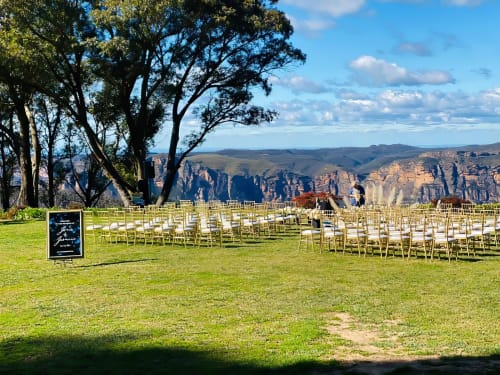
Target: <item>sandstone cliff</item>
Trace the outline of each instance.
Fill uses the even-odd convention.
[[[186,160],[179,173],[172,199],[213,200],[287,201],[304,192],[311,191],[325,191],[341,196],[347,193],[351,180],[358,179],[367,191],[368,203],[402,202],[407,203],[428,202],[432,199],[452,195],[478,202],[500,202],[500,143],[487,146],[471,146],[459,148],[430,150],[400,145],[384,145],[365,148],[345,148],[318,150],[281,150],[247,151],[226,150],[221,152],[195,154]],[[157,179],[155,184],[160,187],[165,159],[160,155],[154,156]]]

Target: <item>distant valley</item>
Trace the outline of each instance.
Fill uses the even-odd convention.
[[[422,148],[403,145],[378,145],[367,147],[350,147],[308,150],[224,150],[216,152],[193,153],[184,163],[179,173],[171,199],[262,201],[287,201],[304,192],[327,192],[340,196],[345,195],[352,180],[358,179],[367,191],[368,203],[389,203],[398,200],[405,203],[428,202],[433,199],[453,195],[479,203],[500,201],[500,142],[489,145],[456,147],[452,148]],[[156,153],[153,157],[157,176],[154,182],[157,188],[161,187],[166,160],[166,155]]]

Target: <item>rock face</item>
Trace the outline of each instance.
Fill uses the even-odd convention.
[[[293,150],[243,151],[228,150],[215,153],[196,154],[186,160],[179,172],[175,188],[170,199],[262,201],[288,201],[304,192],[329,192],[339,196],[346,195],[352,180],[358,179],[367,191],[367,203],[404,203],[427,202],[433,199],[452,195],[479,203],[500,201],[500,144],[485,146],[470,146],[461,148],[428,150],[399,145],[383,146],[372,146],[368,148],[348,148],[308,151]],[[155,182],[160,188],[165,159],[158,155],[154,158],[157,178]]]
[[[457,152],[446,151],[442,152],[426,152],[413,159],[400,161],[395,161],[390,164],[370,173],[365,182],[393,189],[401,190],[409,202],[427,202],[434,198],[438,198],[446,196],[455,196],[475,202],[495,202],[500,201],[500,160],[499,153],[493,153]]]

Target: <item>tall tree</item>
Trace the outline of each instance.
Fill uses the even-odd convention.
[[[31,133],[36,130],[31,113],[30,107],[33,90],[23,82],[22,75],[29,74],[24,72],[20,64],[16,64],[21,60],[5,52],[11,44],[9,38],[14,38],[17,36],[8,32],[4,27],[0,27],[0,83],[3,83],[2,88],[2,94],[12,107],[15,118],[11,118],[11,124],[16,123],[16,127],[10,126],[9,128],[1,127],[0,131],[2,131],[11,138],[14,151],[18,159],[19,166],[21,177],[21,187],[17,204],[19,205],[35,207],[38,206],[37,195],[33,171],[38,172],[36,168],[39,164],[38,154],[39,148],[35,154],[32,154],[31,141],[36,140],[36,136]],[[27,65],[23,64],[25,68],[29,69]]]
[[[129,192],[135,189],[119,172],[106,152],[106,147],[97,133],[89,117],[93,93],[98,90],[99,82],[93,73],[89,57],[96,39],[96,31],[89,14],[90,11],[97,1],[36,0],[32,1],[24,0],[13,2],[6,0],[0,0],[0,8],[15,19],[15,33],[21,37],[11,39],[11,43],[14,48],[9,56],[16,51],[22,56],[32,56],[37,61],[38,77],[32,74],[18,78],[34,90],[50,98],[70,115],[75,123],[85,132],[87,141],[91,148],[94,156],[113,182],[123,201],[127,203],[130,198]],[[26,50],[26,41],[29,41],[30,51]],[[15,62],[22,67],[19,59]]]
[[[276,0],[159,0],[152,2],[137,0],[96,0],[92,1],[38,0],[0,0],[0,5],[6,7],[8,14],[15,16],[18,33],[22,36],[23,44],[16,39],[16,50],[23,50],[25,38],[30,41],[30,56],[36,55],[45,69],[42,80],[23,77],[36,90],[50,97],[70,114],[77,125],[83,129],[94,156],[107,173],[124,201],[130,200],[130,192],[137,188],[120,170],[119,166],[107,152],[107,146],[96,133],[89,115],[93,109],[106,108],[103,103],[116,115],[115,133],[125,134],[126,154],[137,177],[143,176],[143,162],[161,126],[170,132],[169,155],[163,189],[156,204],[161,204],[168,198],[178,170],[185,157],[204,141],[209,133],[225,123],[253,125],[272,120],[278,113],[251,104],[255,90],[262,90],[267,96],[271,91],[268,77],[276,71],[305,60],[304,54],[292,46],[289,40],[293,31],[289,21],[275,6]],[[187,117],[196,116],[199,127],[181,141],[180,136]]]
[[[96,73],[105,83],[105,87],[100,93],[99,99],[107,104],[106,108],[107,112],[112,108],[116,118],[122,120],[127,133],[127,152],[131,159],[137,180],[144,177],[144,162],[163,121],[166,105],[169,101],[165,84],[169,82],[172,72],[169,48],[170,38],[178,31],[177,8],[172,8],[170,0],[160,0],[153,2],[147,2],[135,0],[106,0],[101,2],[102,6],[93,10],[92,15],[97,27],[99,43],[92,60]]]
[[[289,40],[293,32],[293,28],[284,13],[272,6],[278,1],[205,1],[187,0],[183,2],[183,25],[179,34],[175,50],[180,52],[174,58],[176,75],[172,81],[174,92],[171,108],[171,134],[166,174],[162,191],[157,203],[162,204],[168,197],[174,182],[175,176],[182,162],[188,154],[205,140],[206,136],[219,126],[226,123],[253,125],[271,121],[278,113],[251,104],[254,90],[261,89],[268,96],[272,90],[269,80],[271,74],[292,64],[305,62],[305,56],[300,50],[293,47]],[[191,109],[199,122],[199,129],[191,132],[184,141],[185,149],[178,153],[180,130],[184,119]]]
[[[116,88],[117,102],[125,115],[136,164],[145,158],[148,143],[159,130],[159,121],[167,114],[164,124],[171,133],[168,155],[167,169],[163,188],[156,204],[161,204],[168,198],[178,170],[185,157],[205,140],[207,135],[223,124],[230,123],[253,125],[272,120],[278,113],[251,104],[254,90],[261,89],[267,95],[272,91],[268,80],[271,74],[292,64],[305,62],[305,55],[289,43],[293,30],[285,14],[274,7],[277,1],[253,0],[195,0],[144,2],[136,0],[102,0],[103,7],[93,12],[101,29],[107,32],[101,42],[101,65],[104,80]],[[180,139],[181,129],[188,114],[196,116],[200,127],[189,133],[184,140]]]

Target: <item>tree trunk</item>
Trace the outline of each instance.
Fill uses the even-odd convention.
[[[171,135],[169,151],[168,155],[166,176],[165,176],[162,189],[160,194],[156,202],[156,206],[160,206],[165,203],[168,199],[172,189],[182,159],[176,161],[177,152],[177,148],[179,140],[180,128],[180,123],[181,119],[178,115],[174,114],[173,119],[173,123]]]
[[[87,120],[87,113],[86,109],[80,106],[78,107],[79,113],[78,122],[83,128],[87,137],[88,142],[93,155],[104,170],[107,177],[111,180],[119,195],[125,207],[129,207],[131,203],[131,191],[135,191],[136,189],[124,180],[107,156],[100,141]]]
[[[21,177],[21,186],[19,194],[17,201],[17,205],[22,206],[37,207],[37,202],[35,201],[35,197],[33,189],[33,183],[31,163],[30,147],[29,140],[27,143],[25,138],[21,135],[21,141],[19,157],[19,162]]]
[[[53,173],[54,175],[54,170],[53,157],[51,152],[49,152],[47,163],[48,185],[48,207],[54,207],[55,205],[55,195],[54,178]]]
[[[12,156],[5,152],[4,143],[4,138],[2,134],[0,144],[0,151],[1,169],[2,173],[1,178],[1,193],[2,207],[5,212],[10,208],[10,197],[12,193],[11,183],[13,166],[11,163]]]
[[[16,99],[16,106],[19,123],[19,152],[18,156],[21,178],[21,186],[17,202],[18,206],[38,207],[38,203],[35,198],[33,187],[33,179],[31,158],[30,135],[30,128],[29,121],[24,110],[24,105],[18,106],[19,102]]]
[[[38,202],[35,198],[33,187],[33,179],[31,159],[30,132],[30,124],[25,110],[26,100],[19,94],[14,86],[9,85],[9,95],[14,105],[19,124],[18,142],[16,146],[16,153],[18,158],[21,177],[21,186],[17,202],[18,206],[38,207]]]
[[[33,192],[35,201],[38,202],[39,200],[39,178],[40,174],[41,152],[41,147],[35,122],[33,115],[31,111],[27,105],[24,106],[25,111],[29,124],[30,128],[31,142],[31,146],[33,149],[32,160],[31,158],[32,168]]]

